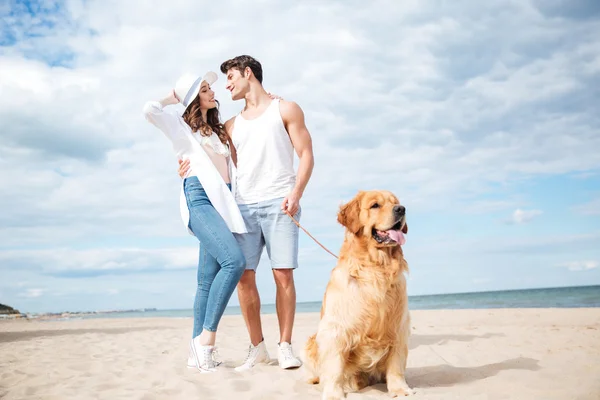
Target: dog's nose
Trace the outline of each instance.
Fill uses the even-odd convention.
[[[405,207],[401,205],[396,205],[398,206],[394,206],[394,213],[398,215],[399,216],[404,216],[405,214]]]

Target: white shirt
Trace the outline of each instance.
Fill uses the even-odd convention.
[[[160,103],[156,101],[150,101],[145,104],[143,111],[145,118],[162,131],[171,142],[178,159],[184,160],[189,159],[190,163],[190,169],[198,178],[213,206],[224,220],[231,232],[238,233],[246,233],[247,229],[233,195],[235,191],[235,179],[231,179],[233,189],[230,191],[221,175],[200,143],[195,139],[191,129],[181,116],[164,111]],[[189,228],[189,213],[182,183],[180,193],[180,214],[189,234],[194,235]],[[230,176],[235,176],[235,167],[231,159],[229,159]]]
[[[237,155],[237,173],[235,197],[238,204],[247,204],[270,200],[287,196],[293,190],[296,180],[296,175],[293,167],[294,155],[294,148],[281,116],[278,99],[274,99],[261,115],[251,120],[245,119],[240,113],[235,119],[232,134],[232,139]]]

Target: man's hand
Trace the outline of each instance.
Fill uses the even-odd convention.
[[[183,179],[187,174],[189,170],[190,166],[190,163],[188,159],[184,160],[178,160],[179,166],[178,172],[179,176]]]
[[[299,209],[299,203],[300,197],[301,196],[297,195],[294,191],[284,198],[284,199],[282,203],[281,208],[284,212],[288,213],[293,216],[294,216]]]

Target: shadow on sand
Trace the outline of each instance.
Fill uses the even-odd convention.
[[[531,358],[519,357],[500,362],[473,367],[458,367],[446,364],[422,367],[408,368],[406,374],[407,383],[414,389],[434,387],[447,387],[459,384],[464,384],[488,378],[506,370],[523,370],[536,371],[540,369],[537,360]],[[420,346],[443,345],[451,341],[468,342],[478,339],[485,339],[506,336],[500,333],[488,333],[480,335],[459,334],[451,335],[410,335],[409,349],[414,349]],[[359,393],[387,392],[386,383],[380,383],[364,389]]]
[[[502,371],[509,370],[524,370],[535,371],[539,370],[538,360],[522,357],[520,357],[496,363],[488,364],[475,367],[457,367],[445,364],[432,366],[412,368],[407,369],[406,374],[406,379],[409,386],[416,390],[433,387],[448,387],[460,384],[464,384],[491,377]],[[364,389],[359,392],[364,394],[378,392],[387,393],[387,389],[386,384],[380,383]]]
[[[15,342],[29,340],[42,337],[53,337],[71,335],[94,334],[123,334],[138,331],[156,330],[173,329],[168,327],[160,327],[135,327],[113,328],[83,329],[68,329],[46,330],[28,330],[20,331],[0,332],[0,343]]]
[[[506,335],[500,333],[488,333],[480,335],[459,334],[449,335],[423,335],[411,334],[409,341],[409,351],[420,346],[439,345],[443,345],[450,341],[467,342],[477,339],[487,339],[495,337],[501,337]]]

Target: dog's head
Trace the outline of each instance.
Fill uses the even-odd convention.
[[[360,191],[352,200],[346,204],[341,206],[338,215],[338,222],[344,226],[351,232],[358,236],[364,236],[374,241],[374,245],[378,247],[388,247],[401,245],[405,243],[404,235],[408,230],[406,222],[405,207],[401,205],[399,201],[395,195],[388,191]]]

